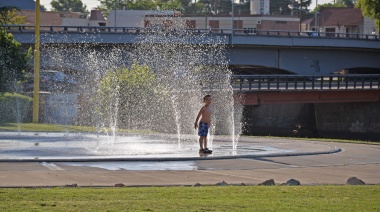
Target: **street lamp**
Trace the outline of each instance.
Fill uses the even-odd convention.
[[[314,21],[315,23],[315,31],[317,32],[318,31],[317,28],[318,24],[317,26],[317,17],[318,19],[317,12],[318,14],[317,8],[318,4],[318,0],[316,0],[315,15]]]
[[[300,13],[299,11],[300,23],[299,30],[301,33],[302,29],[302,0],[300,0],[300,5],[299,9]]]
[[[232,18],[232,36],[234,33],[234,1],[236,0],[231,0],[232,6],[231,16]]]

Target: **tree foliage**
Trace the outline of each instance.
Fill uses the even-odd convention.
[[[340,7],[354,7],[354,6],[356,2],[356,0],[338,0],[336,1],[334,2],[336,3],[329,2],[331,3],[326,3],[317,5],[317,6],[318,7],[314,8],[313,12],[318,11],[319,11],[323,8]]]
[[[53,12],[54,11],[61,11],[76,12],[87,13],[87,6],[83,4],[84,3],[80,0],[52,0],[50,4],[51,4]]]
[[[180,11],[183,15],[194,14],[230,14],[232,9],[232,0],[200,0],[196,1],[188,0],[115,0],[100,0],[100,6],[98,7],[107,17],[111,10],[133,9],[136,10],[173,10]],[[248,0],[242,0],[239,4],[235,4],[234,14],[249,14],[250,4]]]
[[[25,22],[26,17],[24,16],[20,16],[17,14],[20,10],[16,7],[10,6],[6,6],[4,7],[0,7],[0,24],[1,26],[5,25],[16,24],[24,24]]]
[[[113,10],[121,10],[125,9],[136,10],[152,10],[157,9],[156,6],[157,6],[154,0],[105,0],[99,0],[100,4],[99,8],[105,16],[108,16],[110,11]]]
[[[155,74],[145,65],[140,65],[134,62],[130,68],[120,68],[114,71],[108,72],[105,77],[101,80],[98,91],[98,100],[99,104],[98,108],[103,123],[110,126],[117,125],[118,127],[132,129],[150,129],[149,126],[153,126],[152,122],[158,121],[158,119],[153,117],[158,114],[149,112],[152,106],[157,106],[158,98],[157,94],[159,89],[155,84]]]
[[[336,3],[337,4],[341,4],[345,6],[346,7],[354,7],[357,1],[355,0],[337,0]]]
[[[376,26],[379,31],[380,29],[380,1],[378,0],[357,0],[356,7],[361,9],[362,12],[364,16],[368,17],[375,20]]]
[[[30,57],[30,53],[31,49],[28,51],[24,50],[21,46],[21,44],[14,39],[12,34],[8,34],[3,30],[0,29],[0,50],[1,48],[0,55],[0,92],[3,93],[8,91],[13,93],[15,90],[15,84],[19,81],[24,79],[24,74],[25,70],[28,66],[28,62]]]

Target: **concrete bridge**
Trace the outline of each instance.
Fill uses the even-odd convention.
[[[336,103],[359,102],[371,102],[380,103],[380,74],[374,74],[370,75],[322,75],[318,76],[310,75],[303,76],[299,75],[237,75],[233,76],[232,85],[235,90],[235,101],[239,101],[242,105],[256,105],[283,104]]]
[[[234,76],[232,84],[235,89],[235,101],[239,101],[245,106],[243,112],[244,134],[261,135],[274,135],[320,137],[368,140],[374,140],[379,141],[380,131],[380,112],[378,109],[380,105],[380,74],[372,75],[349,75],[344,75],[306,76],[294,75],[264,75]]]
[[[257,31],[255,35],[238,31],[231,33],[223,33],[223,29],[218,32],[199,29],[179,29],[175,31],[153,32],[144,28],[80,27],[58,26],[42,27],[40,39],[42,45],[62,45],[69,48],[75,45],[80,45],[107,46],[129,45],[134,44],[139,37],[153,33],[159,36],[164,36],[168,34],[181,36],[179,44],[218,44],[227,46],[227,56],[230,67],[235,73],[254,74],[288,74],[311,75],[323,75],[345,70],[355,73],[371,72],[380,73],[380,36],[353,34],[318,34],[318,37],[303,36],[300,32],[268,31]],[[16,40],[26,45],[34,45],[34,27],[8,27],[8,31],[13,33]]]

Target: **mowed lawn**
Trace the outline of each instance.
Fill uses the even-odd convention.
[[[380,211],[380,185],[351,186],[341,185],[320,185],[318,186],[211,186],[189,187],[134,187],[112,188],[56,188],[0,188],[0,211]]]

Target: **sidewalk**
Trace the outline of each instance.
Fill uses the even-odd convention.
[[[191,186],[197,183],[204,185],[212,185],[224,181],[229,184],[235,184],[256,185],[272,178],[276,184],[281,184],[290,179],[298,179],[302,185],[327,184],[345,184],[348,178],[356,177],[362,180],[367,184],[380,184],[380,145],[373,145],[303,141],[284,139],[263,139],[242,137],[240,145],[247,141],[258,146],[263,145],[274,147],[297,149],[300,154],[282,155],[266,155],[249,158],[223,159],[210,160],[206,157],[200,160],[155,161],[135,161],[78,163],[58,162],[0,162],[0,187],[41,187],[75,185],[80,187],[91,186],[114,186],[121,183],[127,186]],[[330,151],[337,148],[342,151]]]

